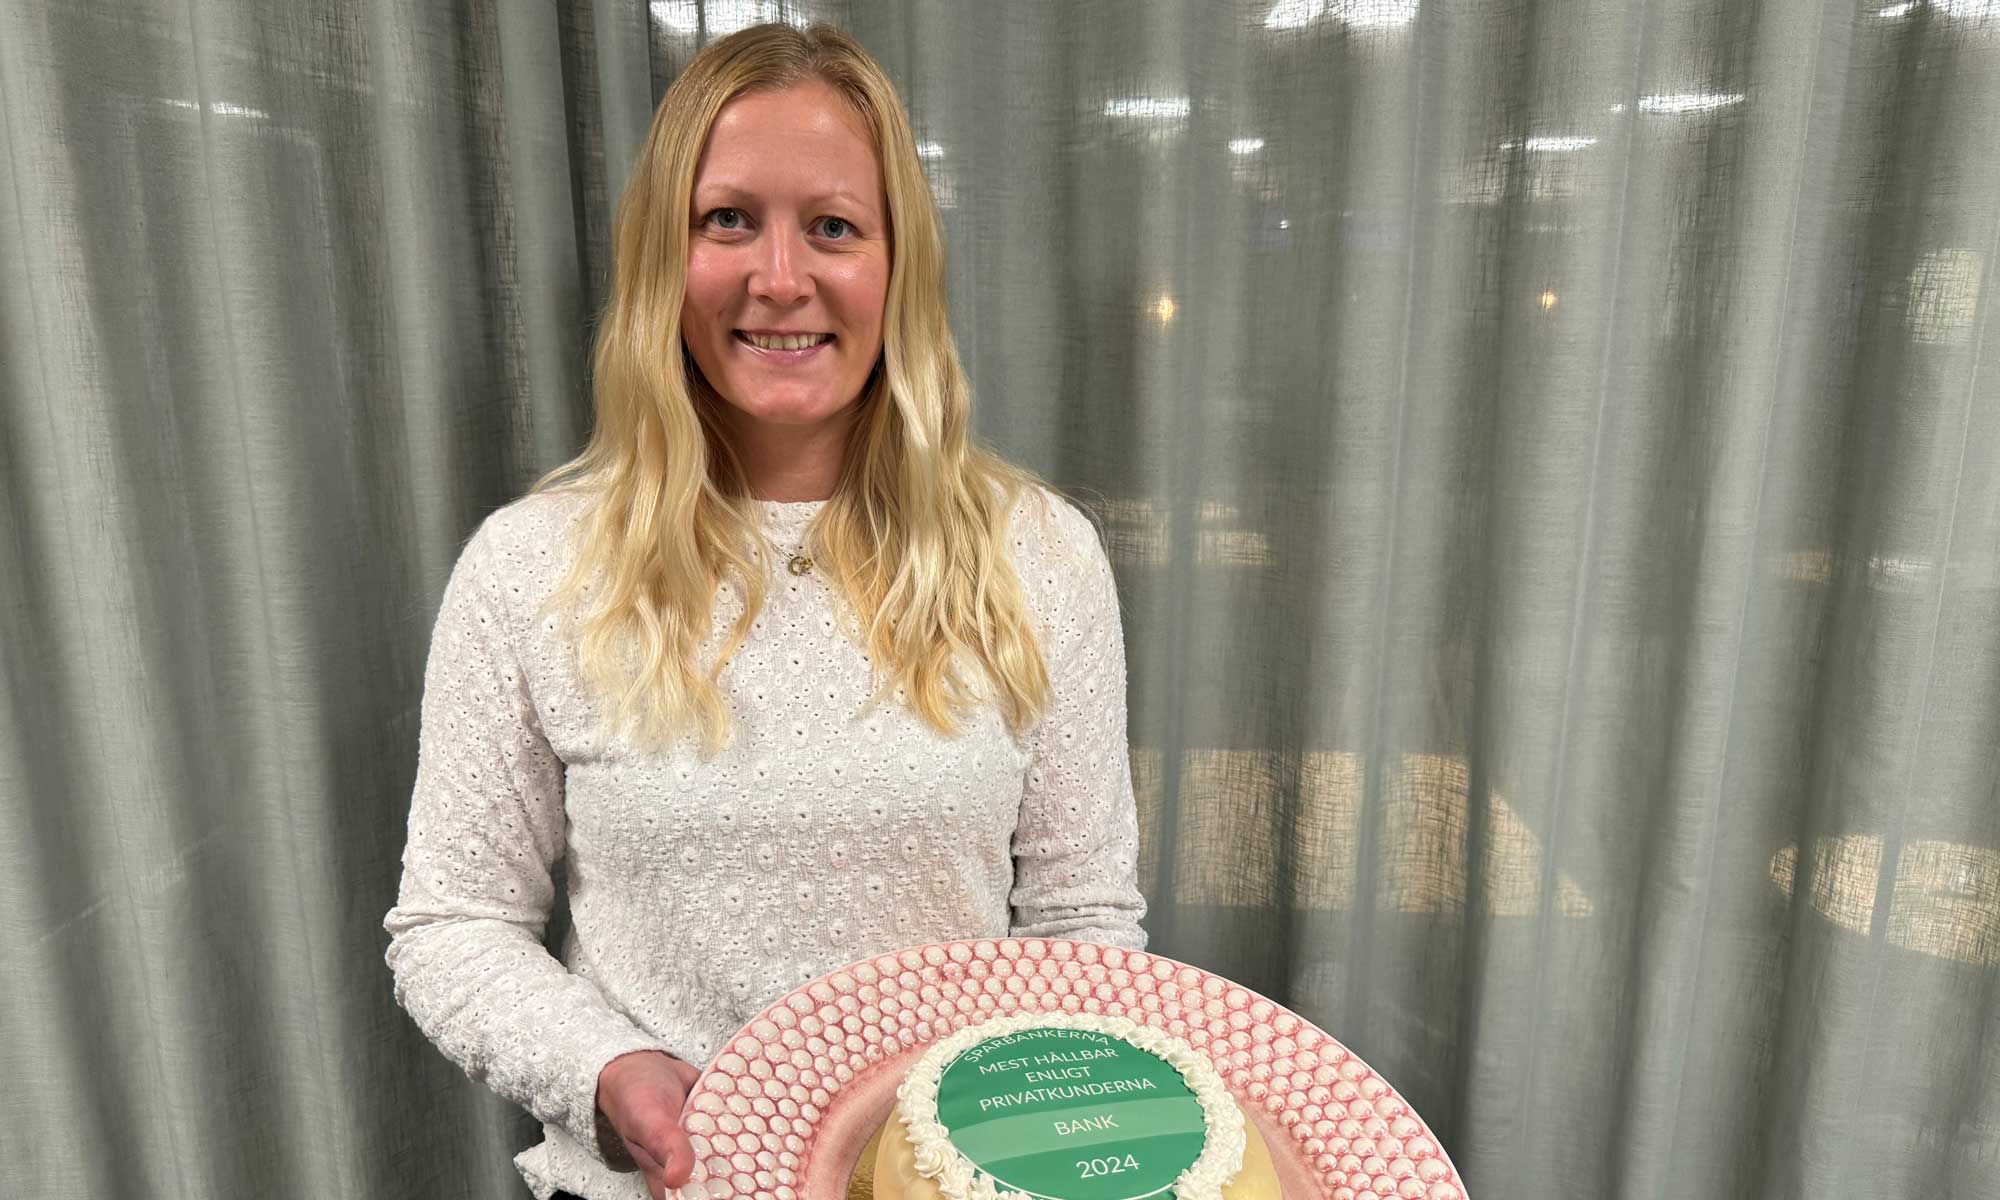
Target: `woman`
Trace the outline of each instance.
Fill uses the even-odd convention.
[[[385,919],[398,998],[447,1057],[545,1122],[546,1140],[515,1160],[537,1196],[660,1197],[693,1167],[679,1109],[702,1064],[760,1008],[820,973],[885,949],[961,937],[1035,933],[1143,947],[1117,595],[1096,531],[1075,507],[968,440],[968,389],[947,328],[940,228],[901,103],[879,67],[844,33],[767,24],[704,49],[664,97],[619,209],[613,287],[595,355],[596,430],[581,456],[487,519],[465,548],[445,592],[425,681],[420,759],[398,904]],[[541,943],[561,861],[574,923],[559,962]]]

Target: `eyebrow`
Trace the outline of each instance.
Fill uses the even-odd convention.
[[[756,192],[732,183],[723,182],[698,185],[694,190],[694,194],[725,202],[738,202],[760,198]],[[804,198],[804,204],[809,207],[832,201],[844,201],[871,213],[876,210],[863,199],[846,189],[834,189],[829,191],[814,193]]]

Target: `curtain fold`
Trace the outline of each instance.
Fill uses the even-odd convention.
[[[588,338],[608,280],[610,212],[659,95],[702,43],[758,19],[829,20],[855,31],[903,89],[949,237],[952,310],[982,439],[1079,495],[1101,526],[1126,606],[1133,760],[1153,949],[1235,977],[1312,1018],[1381,1070],[1433,1124],[1478,1197],[2000,1197],[2000,4],[1987,0],[1241,0],[1067,5],[651,0],[0,1],[0,955],[0,1191],[45,1197],[522,1196],[509,1160],[533,1131],[429,1047],[391,1000],[379,920],[395,895],[429,622],[459,545],[482,516],[578,448],[588,428]]]

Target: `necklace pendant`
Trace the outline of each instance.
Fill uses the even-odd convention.
[[[788,569],[794,576],[803,576],[812,570],[812,560],[803,554],[793,554],[788,561]]]

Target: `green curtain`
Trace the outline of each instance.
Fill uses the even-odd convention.
[[[379,921],[395,895],[430,618],[462,537],[583,438],[590,320],[605,291],[609,210],[658,95],[701,43],[757,18],[829,19],[855,30],[905,90],[950,236],[953,313],[986,441],[1088,500],[1103,528],[1126,606],[1133,747],[1153,948],[1238,978],[1320,1023],[1382,1071],[1436,1127],[1477,1197],[2000,1197],[2000,52],[1997,0],[1196,0],[1142,3],[695,3],[673,0],[0,0],[0,956],[0,1192],[17,1197],[522,1196],[509,1161],[530,1124],[446,1063],[392,1003]]]

